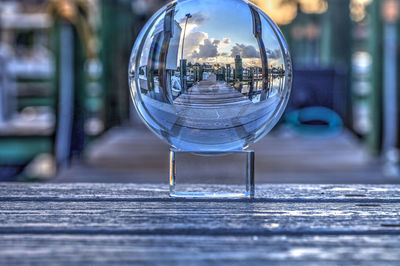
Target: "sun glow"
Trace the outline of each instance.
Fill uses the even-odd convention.
[[[328,4],[326,0],[298,0],[294,1],[272,0],[267,1],[263,0],[249,0],[257,5],[273,19],[277,24],[284,25],[291,23],[296,17],[298,12],[298,6],[300,6],[301,11],[308,14],[321,14],[327,11],[328,7]]]

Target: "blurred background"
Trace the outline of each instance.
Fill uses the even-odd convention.
[[[136,37],[146,21],[157,10],[169,1],[162,0],[1,0],[0,5],[0,181],[93,182],[111,182],[168,183],[168,146],[147,130],[138,117],[130,101],[127,72],[130,53]],[[398,125],[399,99],[399,20],[400,2],[396,0],[252,0],[279,25],[287,40],[292,54],[294,71],[294,81],[291,99],[285,115],[273,132],[251,148],[256,150],[256,183],[400,183],[399,129]],[[187,171],[193,179],[208,172],[226,176],[234,170],[223,165],[231,163],[222,159],[199,171]]]

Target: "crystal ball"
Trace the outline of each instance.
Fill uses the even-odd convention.
[[[139,115],[147,126],[158,136],[177,149],[187,151],[227,151],[240,150],[257,141],[264,136],[276,125],[283,113],[290,95],[292,80],[292,68],[290,54],[284,38],[278,27],[266,14],[253,4],[243,0],[178,0],[163,7],[149,20],[137,38],[130,57],[129,74],[129,81],[132,98]]]

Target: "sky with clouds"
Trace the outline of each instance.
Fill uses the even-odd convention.
[[[186,0],[176,6],[175,20],[180,24],[182,31],[184,30],[186,19],[186,14],[190,13],[192,17],[188,21],[186,29],[186,34],[184,50],[184,57],[193,62],[207,63],[234,64],[234,57],[240,53],[244,64],[250,66],[261,66],[260,54],[257,41],[253,34],[253,29],[251,11],[245,2],[240,0],[230,2],[211,0],[194,1]],[[283,63],[279,43],[273,31],[266,20],[262,17],[263,31],[263,39],[266,46],[270,64],[274,63],[279,65]],[[183,32],[181,33],[181,46],[183,38]]]

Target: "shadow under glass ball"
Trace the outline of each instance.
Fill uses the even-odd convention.
[[[179,150],[189,151],[225,151],[240,150],[255,142],[268,133],[279,120],[286,106],[290,94],[292,79],[292,69],[290,55],[284,38],[280,31],[270,18],[254,5],[242,0],[185,0],[173,2],[162,8],[151,18],[140,34],[133,48],[130,60],[129,76],[131,95],[138,113],[147,126],[157,135]]]

